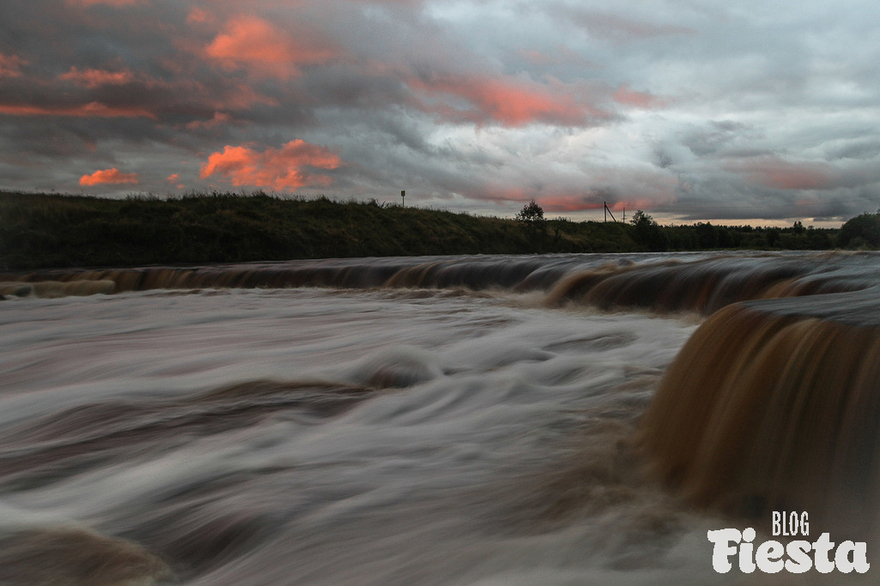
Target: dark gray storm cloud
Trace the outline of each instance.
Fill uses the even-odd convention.
[[[306,0],[35,0],[0,3],[0,189],[38,189],[118,195],[141,191],[161,194],[209,188],[250,189],[393,200],[406,188],[408,203],[510,216],[533,197],[551,213],[578,218],[600,217],[604,200],[618,209],[646,209],[663,221],[725,220],[836,221],[880,206],[880,43],[880,9],[867,0],[838,3],[682,2],[608,3],[572,1]]]

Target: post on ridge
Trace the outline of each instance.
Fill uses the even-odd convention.
[[[614,222],[618,222],[609,208],[608,209],[607,202],[603,202],[605,215],[605,220],[607,223],[607,216],[610,214]]]

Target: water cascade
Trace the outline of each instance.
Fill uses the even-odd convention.
[[[520,291],[545,291],[548,305],[581,304],[608,309],[638,307],[659,311],[697,311],[707,315],[733,302],[755,299],[799,296],[866,289],[876,282],[877,270],[873,255],[840,254],[774,256],[693,254],[671,258],[660,255],[644,255],[635,263],[630,256],[604,255],[421,257],[346,259],[184,267],[157,267],[85,270],[66,269],[22,273],[0,273],[0,295],[31,295],[41,297],[165,289],[328,287],[339,288],[421,288],[442,289],[460,287],[472,290],[496,289]]]
[[[876,288],[858,292],[733,304],[712,315],[690,338],[668,370],[642,421],[640,440],[659,476],[696,503],[718,507],[733,514],[769,519],[769,511],[790,510],[808,511],[822,527],[843,526],[864,534],[876,529],[877,518],[865,512],[873,510],[880,492],[880,454],[878,450],[880,411],[880,292]]]
[[[878,431],[880,401],[880,255],[872,253],[698,254],[495,256],[344,259],[204,266],[0,272],[0,583],[311,584],[696,584],[735,583],[745,575],[716,575],[706,529],[747,525],[769,533],[770,511],[809,511],[812,538],[829,531],[835,540],[867,540],[874,564],[880,482]],[[672,490],[641,475],[645,465]],[[717,511],[746,518],[722,520]]]

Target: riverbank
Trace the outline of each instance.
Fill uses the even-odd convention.
[[[0,192],[0,270],[75,267],[124,267],[163,264],[227,263],[318,258],[439,255],[616,252],[724,249],[827,249],[833,246],[838,231],[830,229],[726,227],[703,223],[686,226],[660,226],[649,221],[640,225],[611,222],[576,222],[561,218],[530,222],[430,209],[354,201],[339,202],[323,197],[317,199],[285,198],[259,193],[248,195],[215,192],[170,198],[134,197],[122,200],[70,195]]]

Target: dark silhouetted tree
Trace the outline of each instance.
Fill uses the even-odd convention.
[[[631,219],[631,223],[634,227],[634,241],[643,247],[653,251],[662,251],[667,249],[669,245],[669,237],[663,229],[652,217],[641,210],[637,210]]]
[[[864,213],[849,220],[842,225],[838,234],[837,241],[837,246],[848,248],[871,247],[880,247],[880,210],[876,213]]]
[[[544,209],[533,199],[528,204],[524,205],[520,212],[516,216],[516,220],[527,223],[538,223],[544,221]]]
[[[535,251],[539,251],[546,235],[546,222],[543,208],[533,199],[518,212],[515,218],[524,227],[533,246]]]

